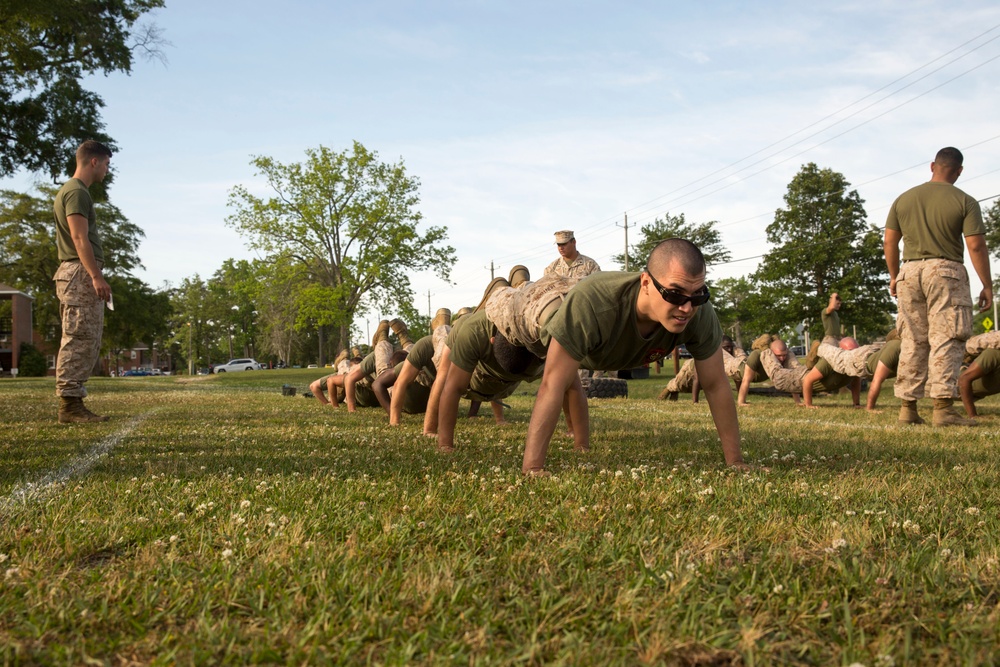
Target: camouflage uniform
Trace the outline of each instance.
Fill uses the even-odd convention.
[[[552,314],[558,309],[567,293],[580,279],[554,274],[549,274],[535,282],[524,282],[518,288],[508,287],[497,290],[488,300],[485,307],[487,316],[505,338],[512,344],[526,348],[539,358],[545,358],[548,348],[540,342],[541,328]]]
[[[666,393],[690,392],[693,388],[693,383],[696,375],[694,359],[687,359],[675,377],[666,386]],[[748,355],[740,348],[735,348],[736,355],[731,355],[723,348],[722,352],[725,371],[728,377],[739,383],[742,379],[742,364]]]
[[[805,375],[809,372],[809,368],[800,364],[796,360],[794,364],[790,364],[788,368],[784,367],[770,349],[761,350],[760,360],[775,389],[789,393],[802,393],[802,381]],[[789,358],[785,364],[793,360],[793,355],[789,351]]]
[[[548,265],[544,271],[544,276],[555,275],[573,278],[582,278],[601,270],[597,262],[591,258],[578,253],[578,257],[569,264],[561,257],[560,257]]]
[[[993,331],[971,337],[966,342],[966,354],[975,356],[980,354],[987,349],[1000,349],[1000,330]]]
[[[54,276],[57,297],[59,301],[62,326],[62,339],[56,366],[56,392],[58,396],[83,398],[88,395],[84,384],[89,378],[99,358],[103,329],[104,305],[93,286],[92,281],[81,261],[63,261]]]
[[[439,368],[442,355],[445,348],[447,339],[452,329],[452,325],[440,325],[434,329],[432,333],[433,337],[433,344],[434,352],[432,360],[435,368]]]
[[[928,259],[920,261],[905,261],[899,272],[896,285],[899,309],[897,324],[902,343],[900,362],[894,392],[897,398],[908,401],[924,398],[925,390],[933,398],[953,399],[958,397],[957,382],[965,349],[965,341],[971,336],[972,316],[972,301],[968,273],[962,263],[944,259]]]
[[[843,350],[838,346],[824,343],[819,346],[818,356],[827,361],[836,372],[854,377],[869,377],[867,370],[867,361],[870,355],[876,352],[883,347],[885,343],[876,343],[856,348],[852,350]]]

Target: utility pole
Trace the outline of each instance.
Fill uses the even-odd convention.
[[[492,259],[489,267],[491,274],[491,281],[496,278],[495,277],[495,270],[501,268],[499,265],[494,266],[494,263]]]
[[[628,232],[628,228],[627,211],[624,214],[624,225],[615,225],[618,226],[623,226],[625,231],[625,243],[624,256],[625,258],[624,269],[627,273],[629,270],[629,259]]]
[[[430,320],[431,316],[431,292],[429,289],[427,293],[428,305],[428,317]]]

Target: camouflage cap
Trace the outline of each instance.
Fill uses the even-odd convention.
[[[563,230],[555,232],[555,243],[558,244],[568,243],[574,239],[574,232],[571,230]]]

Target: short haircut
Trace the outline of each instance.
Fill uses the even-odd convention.
[[[540,360],[534,354],[524,347],[514,345],[501,334],[496,331],[493,341],[493,354],[498,363],[505,372],[515,375],[523,374],[531,364]]]
[[[952,170],[962,167],[964,159],[963,155],[959,149],[952,147],[945,147],[938,151],[935,157],[935,163],[947,169]]]
[[[693,276],[703,275],[706,271],[706,263],[703,255],[699,248],[688,240],[679,238],[669,238],[658,243],[651,252],[646,265],[646,271],[652,275],[662,275],[673,261],[679,262],[681,269],[686,273]]]
[[[787,351],[787,344],[779,338],[772,341],[769,346],[772,352],[778,353],[780,351]]]
[[[78,148],[76,152],[76,157],[77,165],[87,164],[91,159],[104,157],[111,158],[113,154],[111,150],[105,145],[95,140],[85,140]]]

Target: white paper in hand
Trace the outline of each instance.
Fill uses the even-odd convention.
[[[110,295],[108,301],[106,301],[106,305],[109,310],[114,311],[113,296],[114,295]]]

